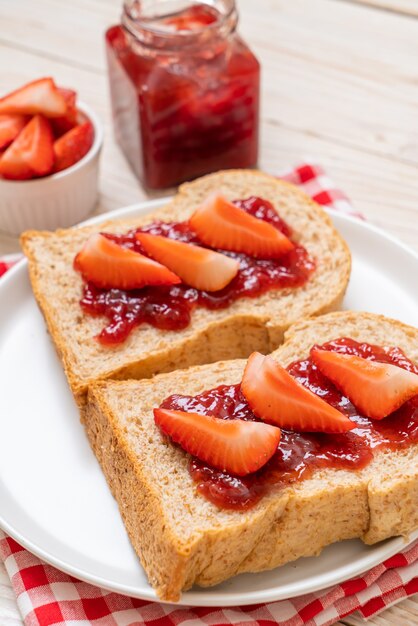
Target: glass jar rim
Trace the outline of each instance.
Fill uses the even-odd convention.
[[[203,37],[205,40],[214,35],[226,36],[235,30],[238,20],[238,15],[235,0],[222,0],[226,6],[226,12],[219,12],[219,16],[214,22],[189,30],[170,31],[158,26],[158,19],[168,16],[170,14],[149,16],[144,15],[142,10],[144,3],[137,0],[124,0],[121,22],[123,27],[137,40],[148,47],[164,48],[169,49],[183,47],[191,47],[201,44]],[[206,0],[199,0],[190,6],[201,4],[215,9],[214,3]]]

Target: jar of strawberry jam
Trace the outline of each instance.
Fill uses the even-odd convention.
[[[189,0],[128,0],[124,3],[121,24],[110,28],[106,34],[106,42],[113,116],[116,137],[137,176],[150,188],[168,187],[218,169],[249,167],[256,165],[258,146],[259,85],[260,64],[236,32],[237,14],[234,0],[203,0],[197,3]]]

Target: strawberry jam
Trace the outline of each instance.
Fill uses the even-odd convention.
[[[114,126],[116,138],[136,175],[150,188],[165,188],[218,169],[251,167],[256,164],[258,153],[259,80],[260,70],[258,61],[236,32],[237,16],[234,0],[209,0],[196,3],[191,0],[184,0],[175,3],[162,0],[145,3],[134,0],[125,0],[121,24],[113,26],[106,32],[106,45]]]
[[[344,434],[300,433],[282,429],[282,436],[276,453],[262,469],[245,477],[237,477],[213,468],[195,458],[190,460],[190,472],[199,492],[216,505],[223,508],[244,510],[253,506],[270,490],[282,488],[298,480],[309,478],[316,469],[334,469],[357,470],[364,468],[373,458],[374,451],[378,449],[399,449],[418,442],[418,395],[411,399],[395,412],[382,420],[372,420],[361,415],[354,405],[326,378],[321,374],[310,358],[290,364],[287,369],[296,379],[331,405],[341,411],[357,424],[356,428]],[[240,390],[240,385],[224,385],[195,396],[172,395],[161,404],[161,408],[208,414],[224,419],[257,420]],[[399,348],[382,347],[358,342],[348,338],[340,338],[325,344],[322,348],[395,365],[418,374],[418,369]]]
[[[196,306],[202,306],[212,310],[225,308],[238,299],[244,297],[257,297],[269,290],[287,287],[297,287],[305,284],[315,268],[315,264],[303,246],[296,246],[292,251],[278,259],[258,259],[239,253],[219,251],[240,261],[240,268],[237,275],[224,289],[215,292],[201,291],[183,284],[165,287],[157,286],[128,291],[116,289],[106,290],[97,288],[91,283],[85,284],[82,298],[80,302],[82,308],[87,314],[105,316],[108,320],[108,325],[103,329],[98,338],[101,343],[109,345],[123,342],[128,336],[133,328],[143,323],[148,323],[159,329],[174,330],[181,330],[189,325],[192,313]],[[156,222],[123,235],[105,235],[120,245],[145,254],[134,234],[139,231],[163,236],[188,243],[195,243],[205,247],[190,228],[187,222]],[[287,236],[291,236],[291,229],[278,215],[274,208],[268,201],[255,197],[242,200],[236,200],[235,204],[248,213],[271,224]]]

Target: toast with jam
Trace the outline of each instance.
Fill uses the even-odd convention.
[[[53,232],[28,231],[21,236],[22,247],[28,259],[32,287],[56,348],[62,360],[71,389],[80,407],[84,406],[89,385],[99,379],[139,379],[188,366],[247,356],[253,351],[270,352],[281,344],[285,330],[300,318],[339,309],[349,280],[351,262],[349,250],[324,210],[296,187],[260,172],[247,170],[232,170],[209,175],[181,186],[173,200],[160,210],[131,220],[109,221],[96,225]]]
[[[302,557],[318,555],[327,544],[357,537],[368,545],[398,535],[406,536],[418,527],[418,329],[378,315],[358,312],[338,312],[295,323],[286,331],[283,344],[268,357],[255,352],[246,360],[223,361],[158,375],[150,380],[100,381],[90,386],[84,423],[92,446],[115,497],[131,541],[159,598],[174,602],[194,584],[204,587],[215,585],[239,573],[268,570]]]

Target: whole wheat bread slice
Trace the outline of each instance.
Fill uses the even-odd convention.
[[[117,378],[141,378],[187,366],[231,358],[246,357],[254,350],[269,352],[281,344],[286,328],[300,318],[339,308],[349,280],[351,260],[349,250],[322,208],[295,187],[259,172],[247,170],[236,170],[213,174],[181,186],[174,200],[160,210],[135,220],[106,222],[95,226],[51,232],[26,231],[21,238],[23,249],[28,258],[32,287],[62,361],[72,390],[80,406],[84,404],[88,385],[96,379]],[[186,220],[202,200],[215,189],[230,199],[245,198],[255,194],[269,200],[294,231],[293,239],[301,243],[317,261],[317,269],[303,288],[272,290],[257,298],[241,298],[226,309],[214,311],[199,307],[193,312],[192,323],[184,331],[164,331],[145,324],[135,329],[123,345],[115,347],[104,347],[95,338],[106,322],[104,318],[94,318],[83,313],[79,305],[83,280],[72,268],[73,258],[92,232],[103,231],[119,233],[155,220]]]
[[[188,472],[188,455],[161,435],[153,420],[152,409],[173,393],[195,395],[221,384],[240,383],[245,361],[236,359],[156,376],[153,380],[100,382],[90,387],[85,425],[91,444],[117,501],[130,538],[152,585],[162,600],[177,601],[181,592],[195,584],[202,586],[214,585],[238,573],[270,569],[303,556],[317,555],[326,544],[358,536],[368,545],[396,535],[407,535],[418,526],[418,444],[399,451],[378,451],[369,465],[361,471],[319,470],[311,478],[280,491],[268,493],[253,509],[243,512],[219,509],[199,494]],[[307,356],[312,345],[345,336],[361,341],[400,347],[413,362],[418,362],[418,330],[381,316],[365,313],[344,312],[330,314],[296,324],[287,331],[284,344],[272,354],[283,366]]]

